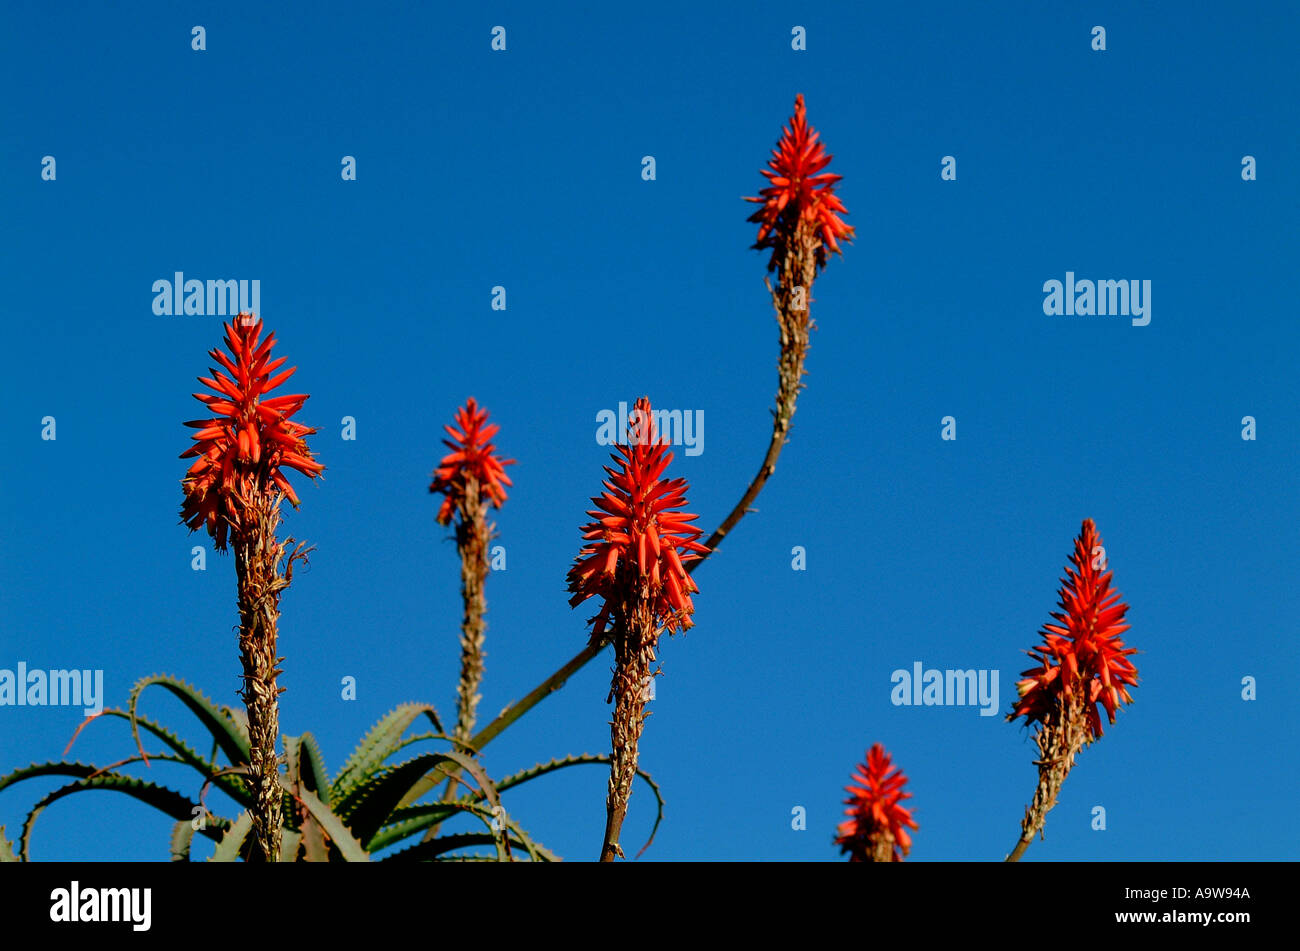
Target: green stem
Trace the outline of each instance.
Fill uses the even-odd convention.
[[[519,701],[509,707],[472,738],[470,745],[479,751],[488,743],[549,695],[562,688],[569,678],[583,667],[599,653],[604,644],[588,644],[586,647]]]

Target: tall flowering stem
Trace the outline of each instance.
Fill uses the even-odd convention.
[[[761,465],[738,502],[704,544],[711,553],[748,512],[774,470],[791,428],[813,325],[809,310],[813,281],[827,262],[827,251],[842,254],[840,242],[853,239],[854,231],[839,215],[848,213],[833,188],[842,176],[823,172],[832,158],[807,120],[802,94],[797,96],[792,117],[762,174],[769,180],[759,197],[746,199],[763,205],[748,219],[760,224],[755,248],[771,251],[767,269],[777,275],[777,285],[766,279],[777,318],[781,348],[778,364],[778,384],[772,434]],[[597,655],[604,645],[593,641],[521,699],[509,707],[473,737],[474,748],[480,749],[565,683]],[[687,572],[695,571],[707,555],[687,565]]]
[[[1007,718],[1009,722],[1023,716],[1027,724],[1036,724],[1039,782],[1021,825],[1021,835],[1006,861],[1018,861],[1034,837],[1042,835],[1047,814],[1054,805],[1079,752],[1102,736],[1101,712],[1114,724],[1119,706],[1133,702],[1128,687],[1137,687],[1137,669],[1128,658],[1137,649],[1126,646],[1120,636],[1130,628],[1123,620],[1129,607],[1113,589],[1102,540],[1092,519],[1085,519],[1059,592],[1059,611],[1051,613],[1055,623],[1046,624],[1041,633],[1044,642],[1027,652],[1037,665],[1023,672],[1017,687],[1019,700]]]
[[[238,636],[250,740],[249,776],[255,800],[252,816],[260,857],[266,861],[279,860],[282,798],[277,751],[279,676],[278,634],[279,598],[291,582],[294,562],[305,558],[311,549],[277,538],[282,498],[296,506],[299,501],[283,470],[294,469],[314,479],[325,468],[314,460],[304,438],[315,430],[289,420],[309,397],[302,395],[267,396],[292,375],[296,368],[275,374],[286,358],[270,360],[274,333],[261,340],[262,322],[249,314],[242,314],[225,327],[228,355],[217,348],[208,353],[221,368],[198,380],[214,392],[193,394],[213,416],[185,423],[196,430],[195,443],[181,457],[198,457],[184,477],[181,519],[193,531],[206,528],[219,552],[234,548],[240,623]]]
[[[505,487],[512,484],[503,467],[515,462],[498,458],[491,440],[500,429],[496,424],[487,425],[488,414],[472,397],[455,413],[455,425],[444,426],[450,438],[442,441],[452,451],[442,458],[434,474],[429,492],[444,495],[436,520],[446,526],[456,519],[456,540],[461,562],[461,587],[463,604],[461,672],[458,687],[458,719],[454,738],[467,743],[471,736],[481,695],[478,691],[483,679],[486,601],[484,590],[489,568],[489,546],[493,530],[486,515],[489,505],[499,508],[507,498]]]
[[[639,742],[647,715],[645,711],[658,637],[654,616],[647,601],[628,597],[618,607],[624,618],[619,635],[613,638],[615,660],[610,696],[615,702],[614,716],[611,721],[611,771],[607,796],[607,818],[600,854],[600,862],[612,862],[617,857],[625,857],[620,845],[621,829],[628,807],[639,758]]]
[[[896,767],[882,745],[877,742],[868,752],[864,763],[858,766],[854,776],[855,782],[845,788],[849,795],[845,802],[847,819],[838,826],[835,843],[841,846],[841,852],[850,856],[850,862],[901,862],[910,851],[911,839],[909,831],[919,828],[910,809],[901,805],[902,801],[911,798],[912,793],[902,791],[907,781],[906,776]]]
[[[651,404],[645,397],[638,400],[630,421],[627,446],[619,445],[612,456],[617,468],[606,467],[605,492],[591,500],[597,508],[586,513],[594,520],[583,527],[584,545],[567,577],[573,607],[597,596],[603,603],[592,620],[591,644],[613,643],[615,662],[609,699],[616,705],[611,726],[611,772],[607,802],[607,821],[599,860],[606,863],[623,856],[619,841],[638,764],[638,752],[660,633],[690,629],[694,607],[691,594],[698,591],[686,568],[708,552],[697,540],[702,532],[690,524],[698,517],[683,511],[687,480],[662,478],[673,457],[657,434]]]
[[[282,793],[279,780],[279,759],[276,749],[278,733],[278,696],[284,689],[276,684],[281,671],[278,650],[279,603],[282,592],[291,584],[294,561],[305,558],[311,549],[294,545],[292,537],[280,543],[275,536],[280,522],[280,493],[263,493],[248,501],[243,529],[233,534],[231,545],[235,553],[240,623],[238,639],[244,684],[241,694],[247,711],[250,740],[250,776],[254,785],[256,801],[253,814],[256,838],[266,861],[278,861],[281,849],[281,813]]]
[[[757,196],[745,200],[761,205],[748,219],[760,225],[754,249],[771,251],[767,268],[777,276],[775,287],[769,277],[765,282],[773,302],[779,329],[778,385],[772,435],[761,466],[735,507],[706,543],[712,551],[747,512],[773,471],[791,428],[814,324],[810,309],[814,281],[827,262],[827,251],[843,254],[839,242],[853,239],[854,229],[839,216],[848,212],[834,189],[843,176],[823,171],[833,158],[819,140],[820,136],[808,123],[802,93],[796,97],[793,115],[762,173],[770,182]]]

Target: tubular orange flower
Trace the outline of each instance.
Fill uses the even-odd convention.
[[[911,840],[908,829],[916,830],[918,826],[909,809],[899,804],[913,794],[902,791],[907,781],[905,774],[892,765],[891,758],[880,743],[876,743],[868,753],[865,764],[857,766],[854,778],[857,783],[845,787],[850,796],[844,801],[849,807],[845,813],[849,818],[838,826],[836,842],[853,862],[878,861],[900,861],[910,852]]]
[[[1098,704],[1105,710],[1109,723],[1114,723],[1119,705],[1133,702],[1127,688],[1137,686],[1137,669],[1127,657],[1137,652],[1135,648],[1126,648],[1120,635],[1131,627],[1122,621],[1128,609],[1119,592],[1111,591],[1112,573],[1104,572],[1102,541],[1092,520],[1086,519],[1077,538],[1060,592],[1059,611],[1051,613],[1057,624],[1046,624],[1041,633],[1044,643],[1027,652],[1039,664],[1023,673],[1017,687],[1020,700],[1007,720],[1024,715],[1027,723],[1042,722],[1076,696],[1082,696],[1087,716],[1087,742],[1092,742],[1103,733]]]
[[[443,426],[452,439],[442,441],[452,451],[441,460],[434,474],[430,492],[446,494],[436,518],[441,525],[449,524],[456,510],[465,499],[471,482],[477,485],[482,497],[491,501],[494,507],[499,509],[508,496],[504,488],[513,484],[502,468],[516,462],[512,459],[501,460],[496,454],[491,439],[499,430],[498,424],[485,425],[489,412],[479,408],[474,397],[469,397],[465,407],[456,409],[455,422],[459,429],[450,425]]]
[[[689,523],[699,516],[681,512],[688,486],[685,479],[662,480],[662,475],[674,456],[657,437],[649,398],[641,397],[632,412],[628,446],[618,445],[612,457],[619,469],[604,467],[610,478],[603,483],[606,491],[591,500],[598,508],[586,513],[596,520],[582,527],[585,544],[567,575],[572,607],[596,595],[606,600],[593,622],[592,639],[599,640],[615,618],[620,601],[630,591],[641,591],[649,602],[656,626],[672,632],[693,627],[691,594],[699,590],[684,567],[709,550],[695,540],[703,533]]]
[[[218,550],[225,550],[228,529],[239,530],[246,507],[258,496],[277,488],[297,507],[299,499],[281,469],[288,466],[314,479],[325,467],[314,460],[304,438],[317,430],[289,420],[309,397],[304,394],[266,396],[295,373],[296,367],[274,374],[287,358],[269,359],[276,338],[273,332],[259,343],[263,321],[243,312],[225,327],[225,340],[230,356],[215,348],[208,353],[228,374],[212,367],[212,377],[199,377],[199,381],[216,393],[193,393],[215,417],[184,423],[197,431],[194,444],[179,458],[197,457],[182,481],[184,499],[180,516],[192,532],[205,524]]]
[[[760,171],[771,183],[760,191],[760,196],[744,199],[763,205],[747,220],[761,224],[754,249],[773,249],[767,270],[777,270],[788,246],[796,240],[796,232],[801,221],[808,222],[819,242],[815,253],[817,268],[825,268],[827,248],[841,254],[839,240],[852,240],[855,231],[838,216],[848,212],[833,188],[842,175],[821,172],[833,158],[819,141],[819,134],[808,124],[803,96],[798,94],[795,101],[794,113],[768,163],[768,168]]]

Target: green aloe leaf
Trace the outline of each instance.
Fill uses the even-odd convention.
[[[390,813],[383,828],[372,838],[369,848],[372,854],[427,828],[440,824],[458,814],[473,815],[492,831],[499,831],[492,826],[493,820],[505,815],[504,811],[494,812],[470,798],[437,802],[412,806],[399,807]],[[512,825],[507,815],[506,825]]]
[[[304,806],[346,861],[359,862],[369,862],[370,858],[363,846],[352,834],[340,818],[323,802],[314,793],[300,788],[294,795]]]
[[[285,828],[282,832],[282,840],[280,858],[280,862],[296,862],[302,837],[301,832]]]
[[[382,827],[388,823],[393,812],[398,806],[406,804],[419,797],[416,788],[429,788],[444,780],[451,770],[438,769],[444,764],[467,769],[467,765],[478,766],[468,758],[454,752],[424,754],[378,772],[373,777],[354,789],[338,806],[338,812],[359,839],[368,843]],[[500,805],[490,780],[478,767],[480,781],[486,784],[482,788],[490,791],[490,798],[493,803]]]
[[[448,761],[437,754],[426,754],[391,767],[381,767],[353,789],[336,806],[338,813],[357,837],[369,847],[369,841],[379,829],[415,783],[437,764]]]
[[[174,862],[189,862],[193,837],[195,830],[191,820],[179,820],[173,828],[170,840],[170,860]]]
[[[462,805],[455,803],[440,802],[431,804],[401,807],[392,811],[387,818],[384,828],[374,835],[368,845],[371,852],[375,853],[432,826],[440,824],[463,810]]]
[[[33,764],[16,770],[0,778],[0,790],[30,778],[53,775],[68,776],[79,778],[86,778],[100,771],[99,767],[78,762],[47,762],[40,764]]]
[[[235,775],[219,773],[212,759],[203,757],[175,734],[159,724],[137,713],[133,722],[161,740],[179,755],[181,761],[198,771],[206,780],[211,779],[214,784],[243,807],[251,806],[253,798],[246,785]],[[115,708],[106,708],[99,716],[114,716],[132,723],[131,714]]]
[[[427,841],[419,843],[385,858],[384,861],[422,861],[434,858],[457,849],[478,845],[496,845],[500,837],[491,833],[459,833],[446,835]]]
[[[442,726],[433,706],[425,704],[409,703],[398,706],[387,714],[366,734],[333,783],[330,798],[330,802],[341,802],[344,796],[365,780],[400,746],[402,735],[421,714],[428,716],[437,730],[442,731]]]
[[[398,808],[390,814],[388,824],[373,837],[368,846],[372,854],[389,847],[426,829],[446,821],[458,813],[473,814],[491,829],[493,819],[504,818],[505,829],[527,850],[534,861],[559,862],[559,857],[534,840],[520,825],[503,812],[495,813],[466,799],[453,801],[446,801]]]
[[[438,755],[455,764],[462,770],[470,774],[478,784],[479,790],[474,797],[478,799],[486,798],[493,807],[501,805],[495,784],[486,773],[479,762],[470,755],[454,751],[447,751]],[[436,786],[446,781],[456,771],[445,769],[441,764],[413,785],[399,805],[404,806],[412,804]]]
[[[323,830],[318,822],[309,816],[302,826],[301,836],[303,860],[309,862],[329,862],[330,852]]]
[[[214,862],[234,862],[242,856],[245,843],[253,828],[253,820],[250,812],[244,811],[235,821],[222,837],[209,861]]]
[[[433,861],[446,860],[469,861],[502,861],[507,859],[503,849],[504,842],[525,849],[534,861],[547,862],[558,862],[559,858],[545,848],[530,840],[516,824],[507,818],[503,832],[465,833],[454,833],[423,841],[415,845],[385,857],[382,861]],[[448,853],[464,848],[484,845],[496,846],[497,852],[496,856],[472,855],[449,857]],[[495,816],[480,809],[481,817],[489,823]]]
[[[191,820],[199,807],[189,799],[176,791],[122,774],[110,772],[102,772],[97,775],[79,780],[55,790],[44,797],[32,808],[24,822],[20,842],[20,854],[23,861],[30,861],[30,837],[36,819],[51,804],[70,795],[91,790],[104,790],[120,792],[142,801],[177,820]],[[211,815],[201,831],[210,838],[219,841],[231,821]]]
[[[219,707],[196,688],[170,675],[155,675],[140,680],[132,688],[128,709],[133,725],[133,733],[138,740],[136,725],[138,701],[144,689],[152,685],[161,686],[178,698],[199,718],[233,766],[249,762],[249,740],[246,725],[242,725],[230,707]]]
[[[284,779],[292,786],[296,786],[300,782],[299,751],[299,737],[293,736],[282,736],[282,742],[286,767],[283,774]]]
[[[609,754],[589,754],[585,753],[572,755],[528,768],[496,782],[497,791],[504,792],[539,777],[563,769],[579,765],[608,764],[610,760]],[[650,788],[657,801],[657,815],[649,837],[637,854],[643,854],[650,846],[663,819],[665,803],[659,786],[647,771],[637,768],[637,774]]]
[[[330,784],[323,756],[315,737],[309,732],[304,732],[299,739],[300,743],[301,777],[305,787],[321,796],[330,794]]]
[[[472,754],[476,751],[464,741],[440,732],[425,732],[418,734],[413,734],[402,739],[395,748],[395,752],[419,742],[430,740],[443,741],[449,744],[454,744],[455,748]]]

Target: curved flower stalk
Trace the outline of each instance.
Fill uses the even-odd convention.
[[[455,425],[444,426],[450,438],[442,440],[451,451],[440,462],[433,476],[429,492],[444,495],[437,517],[439,524],[448,525],[455,517],[457,546],[461,559],[463,614],[461,642],[462,660],[458,692],[458,719],[454,736],[465,743],[471,736],[481,695],[477,693],[483,678],[486,603],[484,589],[489,567],[489,545],[493,532],[486,515],[488,504],[499,509],[508,496],[504,487],[512,484],[503,467],[515,463],[513,459],[500,460],[490,439],[500,430],[496,424],[487,425],[488,414],[470,396],[465,406],[456,410]]]
[[[765,279],[777,317],[781,347],[778,365],[779,377],[771,440],[762,464],[739,502],[706,543],[714,551],[725,536],[745,515],[772,473],[788,436],[804,374],[804,364],[814,324],[810,309],[814,281],[827,262],[827,250],[843,255],[839,242],[852,240],[855,231],[839,216],[848,212],[834,188],[842,176],[823,171],[833,158],[807,121],[803,95],[796,95],[793,115],[762,174],[770,181],[757,197],[744,199],[762,205],[748,220],[760,224],[755,249],[771,251],[767,271],[776,273],[777,286]]]
[[[854,777],[855,783],[845,787],[850,796],[845,800],[847,820],[838,825],[836,843],[852,862],[901,862],[910,851],[911,839],[908,829],[916,830],[918,826],[910,809],[901,805],[902,801],[912,797],[912,793],[902,791],[908,779],[892,762],[891,758],[882,745],[876,742],[867,754],[865,762],[857,767]]]
[[[1130,626],[1123,619],[1129,607],[1112,588],[1101,538],[1092,519],[1084,519],[1059,592],[1059,611],[1051,613],[1056,623],[1046,624],[1041,632],[1044,643],[1027,652],[1037,665],[1023,672],[1017,687],[1019,699],[1007,721],[1024,716],[1026,724],[1037,724],[1035,739],[1039,752],[1039,783],[1023,820],[1021,836],[1007,861],[1017,861],[1037,834],[1041,837],[1047,813],[1052,809],[1078,752],[1103,734],[1099,705],[1112,724],[1121,705],[1133,702],[1128,688],[1137,686],[1137,669],[1128,658],[1137,649],[1125,646],[1121,636]]]
[[[180,458],[197,457],[182,481],[184,496],[180,518],[193,531],[204,526],[220,552],[234,547],[240,620],[239,640],[250,741],[249,774],[256,793],[252,814],[256,838],[265,861],[276,861],[280,854],[281,806],[282,794],[277,753],[279,674],[277,640],[280,596],[291,582],[294,561],[305,558],[310,549],[277,540],[281,499],[287,497],[296,508],[298,499],[284,472],[287,467],[315,479],[325,468],[313,458],[304,438],[316,431],[289,419],[306,401],[307,395],[267,396],[290,377],[296,368],[276,373],[286,358],[270,359],[275,333],[261,340],[262,321],[242,312],[225,330],[229,355],[216,348],[208,353],[221,366],[198,380],[215,392],[193,394],[214,416],[184,424],[197,430],[194,444]]]
[[[603,484],[606,491],[591,500],[597,508],[587,513],[594,520],[583,528],[584,545],[568,575],[571,607],[597,596],[604,601],[592,621],[592,644],[614,643],[615,664],[609,699],[616,703],[611,732],[612,748],[606,827],[599,861],[608,862],[624,855],[618,843],[638,765],[638,749],[660,633],[690,629],[694,607],[691,594],[699,591],[686,568],[709,550],[695,540],[702,533],[690,524],[698,516],[680,511],[685,505],[686,480],[661,478],[673,457],[656,433],[650,401],[644,397],[637,401],[629,425],[629,446],[620,445],[612,456],[618,468],[604,467],[609,477]]]

